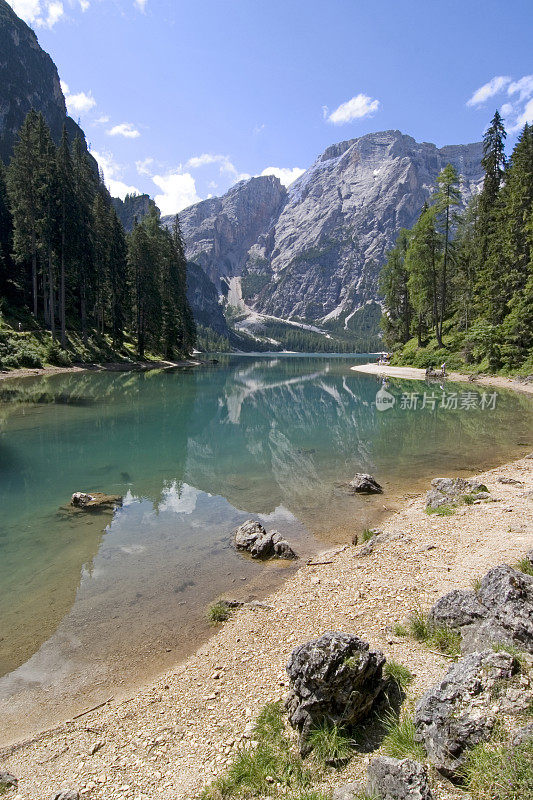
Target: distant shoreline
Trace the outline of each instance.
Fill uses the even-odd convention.
[[[145,371],[156,369],[169,369],[186,366],[199,366],[202,362],[191,359],[186,360],[174,361],[163,360],[150,362],[146,361],[132,362],[108,362],[100,364],[95,362],[76,364],[68,367],[50,366],[39,368],[21,368],[8,371],[0,371],[0,381],[4,380],[54,375],[92,371],[99,372],[105,371],[110,372]]]
[[[455,382],[467,382],[476,385],[485,385],[503,389],[509,389],[533,396],[533,384],[524,383],[514,378],[508,378],[501,376],[480,375],[474,376],[458,372],[450,372],[444,379]],[[420,368],[383,365],[375,363],[367,363],[352,366],[351,370],[357,372],[385,377],[398,378],[412,380],[426,380],[425,370]]]

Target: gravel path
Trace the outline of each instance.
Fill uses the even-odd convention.
[[[48,800],[56,790],[72,788],[91,798],[173,799],[192,796],[226,766],[246,727],[266,701],[284,697],[288,687],[284,667],[291,649],[298,643],[335,629],[356,633],[384,650],[385,654],[407,665],[416,676],[407,698],[410,703],[445,672],[449,660],[419,644],[393,635],[391,626],[417,608],[427,609],[438,597],[455,587],[466,587],[497,563],[513,563],[533,546],[533,456],[482,474],[494,498],[491,502],[462,507],[451,517],[427,516],[421,497],[412,498],[381,527],[391,536],[365,557],[351,544],[316,558],[324,564],[303,567],[266,601],[272,610],[239,611],[191,658],[130,699],[97,710],[28,742],[0,751],[0,770],[8,770],[19,778],[19,799]],[[344,784],[363,772],[368,756],[357,756],[340,772],[333,771],[325,780],[328,785]],[[437,785],[436,800],[455,796],[452,786]],[[513,478],[518,484],[500,483],[501,478]]]

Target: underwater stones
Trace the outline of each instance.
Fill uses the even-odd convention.
[[[80,509],[89,511],[98,510],[109,510],[121,505],[123,498],[119,495],[110,495],[98,492],[88,493],[79,491],[74,493],[71,498],[71,506]]]

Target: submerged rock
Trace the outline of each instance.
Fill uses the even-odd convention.
[[[469,749],[488,739],[496,721],[497,705],[493,702],[492,691],[497,683],[504,696],[507,681],[517,672],[517,664],[512,655],[506,652],[495,652],[491,650],[467,655],[449,668],[441,683],[433,687],[417,702],[414,719],[417,740],[422,742],[429,759],[441,773],[453,778],[464,763]]]
[[[119,495],[110,495],[98,492],[93,493],[75,492],[71,498],[71,505],[79,509],[91,511],[101,509],[113,509],[122,504],[123,497]]]
[[[249,552],[253,558],[264,559],[272,557],[276,557],[284,559],[294,559],[298,557],[287,540],[277,531],[271,531],[267,533],[265,529],[259,522],[252,520],[248,520],[236,529],[234,540],[235,547],[240,550],[245,550]]]
[[[341,726],[352,725],[367,717],[386,685],[382,672],[386,660],[380,650],[371,650],[368,643],[351,634],[330,631],[317,639],[301,645],[294,649],[286,666],[291,685],[291,690],[286,700],[290,724],[300,731],[300,750],[304,754],[309,751],[307,737],[312,726],[324,722]]]
[[[429,613],[430,621],[438,625],[447,625],[460,631],[462,636],[462,652],[473,652],[495,644],[510,643],[533,654],[533,577],[505,565],[493,568],[485,575],[477,592],[465,590],[454,590],[438,600]]]
[[[367,769],[368,780],[367,789],[367,795],[378,797],[382,800],[432,800],[432,794],[429,786],[427,770],[423,764],[408,758],[400,759],[382,756],[371,760]]]
[[[431,484],[433,488],[426,493],[426,509],[436,509],[443,505],[451,504],[456,505],[467,495],[475,494],[477,499],[490,499],[490,494],[486,486],[478,481],[472,479],[454,478],[437,478],[432,480]]]
[[[383,493],[382,487],[372,475],[364,473],[357,473],[348,485],[351,493],[356,493],[379,494]]]

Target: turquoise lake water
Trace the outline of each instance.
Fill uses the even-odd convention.
[[[355,357],[309,356],[232,356],[197,368],[141,373],[78,373],[3,382],[0,409],[0,713],[0,743],[20,736],[139,683],[179,660],[208,635],[205,608],[221,594],[246,599],[261,597],[295,568],[294,564],[253,562],[232,550],[232,532],[251,515],[286,534],[304,559],[333,542],[348,542],[357,531],[370,526],[403,495],[424,488],[433,476],[472,473],[530,451],[533,445],[531,399],[518,394],[467,385],[391,381],[375,402],[381,380],[349,370]],[[76,490],[123,494],[125,504],[112,515],[75,513],[67,505]],[[349,497],[343,486],[357,471],[372,472],[386,489],[383,497]],[[31,721],[22,719],[31,707]]]

